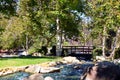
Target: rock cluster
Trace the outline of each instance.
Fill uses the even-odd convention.
[[[11,74],[17,72],[21,72],[25,70],[26,66],[21,66],[23,67],[12,67],[8,68],[0,69],[0,76],[5,76],[3,75]]]
[[[48,73],[59,72],[60,70],[60,68],[55,67],[56,65],[69,64],[76,64],[74,63],[78,64],[82,63],[77,59],[74,57],[69,57],[71,56],[67,57],[64,57],[62,60],[53,62],[48,62],[40,64],[32,65],[25,66],[19,67],[14,67],[2,69],[0,69],[0,76],[2,76],[13,73],[22,71],[25,72],[34,73],[32,74],[39,73]]]

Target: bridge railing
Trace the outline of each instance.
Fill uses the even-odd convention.
[[[63,55],[64,53],[71,54],[91,54],[92,50],[93,50],[93,46],[62,46]]]

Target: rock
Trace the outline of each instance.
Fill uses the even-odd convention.
[[[40,53],[35,53],[37,52],[33,53],[32,52],[32,56],[36,56],[39,57],[37,56],[41,57],[43,55]]]
[[[49,63],[47,62],[43,63],[41,63],[40,66],[43,67],[49,67]]]
[[[34,74],[28,77],[23,79],[24,80],[44,80],[43,76],[39,73],[35,73],[37,74]]]
[[[55,62],[50,62],[49,65],[51,67],[53,67],[57,65],[57,63]]]
[[[56,72],[60,72],[60,68],[52,67],[42,67],[40,71],[40,73],[51,73]]]
[[[24,55],[25,56],[29,53],[26,51],[25,51],[18,53],[19,56]]]
[[[58,65],[62,65],[63,64],[62,61],[57,61],[56,64]]]
[[[34,73],[39,73],[41,68],[39,65],[31,65],[33,66],[29,66],[29,67],[25,69],[25,72]]]
[[[83,64],[87,62],[85,60],[80,60],[82,61],[79,63]]]
[[[67,64],[69,62],[65,61],[61,61],[61,64]]]
[[[13,71],[9,69],[10,70],[8,70],[3,74],[5,75],[13,73]]]
[[[100,62],[101,61],[105,61],[106,60],[105,57],[101,56],[96,56],[96,60]]]
[[[115,59],[112,61],[116,64],[120,64],[120,59]]]
[[[23,66],[21,67],[12,67],[1,69],[0,70],[0,76],[8,75],[9,74],[22,71],[25,71],[25,68],[27,67]]]
[[[24,66],[20,67],[13,68],[14,70],[14,72],[18,72],[25,71],[25,69],[29,66]]]
[[[53,78],[48,76],[47,78],[46,76],[44,80],[55,80]]]
[[[77,65],[73,67],[75,68],[73,69],[80,69],[82,67]]]
[[[6,69],[1,69],[0,72],[0,76],[8,75],[9,74],[14,73],[14,72],[13,68],[4,68]]]
[[[77,59],[72,62],[74,63],[79,63],[81,62]]]
[[[119,64],[120,64],[120,59],[116,62]]]
[[[79,63],[80,61],[75,57],[67,56],[69,57],[65,57],[64,56],[63,61],[66,61],[68,63]]]

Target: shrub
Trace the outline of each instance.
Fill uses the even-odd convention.
[[[115,54],[114,59],[116,59],[120,58],[120,47],[115,50]]]
[[[95,58],[97,56],[101,56],[102,54],[102,49],[100,48],[95,48],[92,53],[93,53],[93,58]]]
[[[40,50],[39,48],[37,51],[42,54],[45,55],[49,52],[48,51],[47,46],[42,46]]]
[[[34,47],[30,47],[30,49],[28,51],[29,54],[33,54],[31,53],[37,52],[37,49]]]
[[[52,46],[52,49],[50,50],[51,54],[52,55],[56,56],[56,46]]]

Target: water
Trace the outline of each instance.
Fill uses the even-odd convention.
[[[83,72],[83,70],[89,66],[92,66],[94,64],[85,64],[81,65],[64,65],[62,69],[61,69],[59,73],[57,72],[58,73],[53,73],[45,74],[44,77],[49,76],[53,78],[55,80],[80,80],[80,77]],[[80,68],[75,68],[75,66],[79,67]]]
[[[65,67],[61,69],[59,73],[53,73],[45,74],[44,77],[49,76],[53,78],[55,80],[80,80],[80,76],[82,72],[82,70],[78,69],[78,70],[73,67],[75,66],[71,65],[62,66]]]
[[[83,72],[83,68],[84,69],[91,65],[92,64],[85,64],[81,65],[68,65],[56,66],[61,68],[60,71],[60,72],[53,73],[43,74],[44,77],[49,76],[53,78],[55,80],[80,80],[80,77]],[[9,75],[1,77],[0,76],[0,80],[23,80],[23,78],[24,78],[30,75],[30,74],[23,72],[20,72],[16,73]],[[74,67],[78,66],[77,67],[77,68]]]
[[[23,72],[16,72],[18,73],[11,74],[6,76],[0,77],[0,80],[23,80],[23,78],[24,78],[30,75],[30,74]]]

